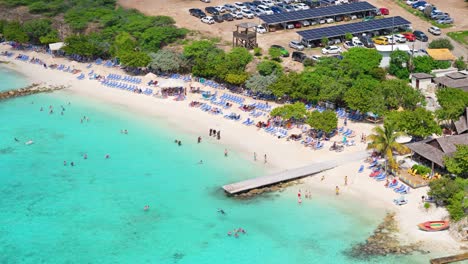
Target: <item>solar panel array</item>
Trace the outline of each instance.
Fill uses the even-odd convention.
[[[338,15],[350,14],[360,12],[376,10],[376,7],[372,5],[367,2],[357,2],[355,3],[345,4],[312,9],[306,10],[295,11],[269,15],[262,15],[258,17],[268,24],[275,24],[287,22],[298,21],[309,19],[320,18]]]
[[[341,25],[321,28],[306,30],[297,32],[302,38],[308,41],[319,40],[325,37],[329,38],[334,37],[338,37],[343,36],[347,33],[353,34],[385,29],[402,26],[408,25],[412,24],[409,21],[399,16],[394,17],[386,18],[362,22]]]

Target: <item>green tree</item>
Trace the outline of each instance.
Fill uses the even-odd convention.
[[[452,173],[461,177],[466,178],[468,177],[468,145],[457,145],[456,147],[457,149],[455,153],[451,156],[446,156],[444,159],[444,163],[448,171]]]
[[[432,70],[435,69],[434,65],[434,61],[431,57],[427,56],[418,56],[413,58],[413,64],[414,68],[413,72],[420,73],[431,73]]]
[[[115,38],[113,44],[111,45],[110,52],[113,56],[120,57],[120,55],[129,53],[134,52],[137,46],[137,43],[135,39],[132,35],[127,32],[122,32],[115,36]]]
[[[266,94],[270,94],[272,93],[270,89],[267,88],[271,85],[271,84],[275,82],[278,77],[274,74],[265,76],[258,74],[254,74],[248,78],[245,84],[246,87],[253,92],[257,93]]]
[[[467,68],[467,64],[465,63],[464,58],[463,56],[459,57],[454,63],[454,67],[455,67],[460,71],[465,70]]]
[[[243,72],[241,73],[228,73],[225,77],[225,81],[230,84],[237,85],[241,85],[245,83],[249,76],[247,73]]]
[[[410,57],[408,53],[404,51],[398,50],[391,52],[390,56],[389,73],[395,76],[400,79],[408,79],[410,73],[408,69]]]
[[[52,26],[52,21],[48,19],[37,19],[35,20],[31,20],[27,21],[23,24],[23,28],[29,38],[29,41],[34,44],[39,44],[40,42],[40,38],[41,36],[45,36],[51,32],[53,30],[51,24]]]
[[[163,50],[160,50],[156,53],[150,53],[149,55],[151,59],[150,66],[153,69],[164,72],[178,72],[181,68],[183,64],[183,59],[182,55],[176,52],[169,50],[165,49],[161,49]]]
[[[0,34],[3,34],[4,32],[4,28],[8,23],[8,21],[3,19],[0,19]]]
[[[376,80],[367,78],[365,79],[359,79],[355,81],[353,85],[345,94],[344,99],[347,104],[351,109],[358,110],[364,113],[368,112],[372,112],[376,114],[382,114],[385,110],[385,105],[384,96],[380,87],[381,84]]]
[[[187,30],[178,28],[171,26],[167,26],[163,27],[151,27],[147,29],[141,34],[140,41],[140,45],[144,51],[158,51],[162,47],[168,44],[173,42],[178,39],[185,37]]]
[[[264,60],[257,64],[257,70],[261,76],[262,75],[265,76],[270,75],[274,73],[274,74],[278,75],[282,73],[282,66],[278,63],[274,61],[266,60]]]
[[[147,67],[151,61],[151,58],[146,53],[142,52],[127,52],[129,53],[125,53],[121,54],[120,59],[121,63],[126,66],[131,67]]]
[[[327,37],[323,37],[321,40],[321,43],[323,47],[325,47],[329,46],[329,42],[330,42],[328,38]]]
[[[282,54],[281,49],[273,47],[271,47],[268,51],[268,53],[270,57],[270,59],[276,61],[280,62],[281,60],[281,56]]]
[[[447,209],[450,215],[453,220],[457,221],[461,219],[467,215],[465,213],[468,208],[468,204],[464,200],[468,193],[465,189],[468,184],[468,179],[465,179],[457,177],[455,180],[445,177],[429,182],[430,190],[429,195],[435,199],[438,203],[442,203],[447,205]]]
[[[62,48],[66,53],[71,54],[76,54],[87,57],[93,58],[102,56],[106,54],[106,52],[102,42],[97,39],[96,36],[88,35],[71,35],[64,40],[66,45]]]
[[[330,110],[326,110],[321,113],[317,111],[313,111],[308,114],[307,119],[307,124],[316,129],[329,133],[336,129],[338,125],[338,120],[337,116],[335,112]]]
[[[420,91],[412,88],[407,82],[403,80],[394,79],[392,80],[387,80],[381,83],[383,93],[385,102],[387,109],[397,109],[402,106],[405,109],[414,109],[419,104],[424,101],[424,98]]]
[[[224,58],[216,65],[216,75],[219,79],[226,80],[226,76],[229,74],[234,74],[238,76],[238,77],[247,78],[247,76],[245,73],[245,69],[248,63],[252,61],[253,57],[247,49],[240,47],[236,47],[229,52],[224,54]],[[233,75],[230,79],[232,80]]]
[[[192,73],[197,76],[207,77],[208,78],[212,77],[217,76],[218,72],[216,70],[219,64],[223,63],[225,52],[216,47],[216,46],[213,42],[206,40],[202,40],[198,41],[194,41],[184,47],[184,56],[189,60],[192,67]]]
[[[48,44],[58,42],[60,41],[59,35],[57,30],[53,30],[51,31],[45,35],[39,37],[39,40],[41,44]]]
[[[395,130],[404,132],[410,135],[422,138],[425,138],[434,134],[440,135],[442,132],[441,127],[437,123],[434,118],[434,114],[426,109],[420,107],[413,110],[396,111],[392,111],[386,114],[385,118],[385,122],[394,124]]]
[[[385,157],[388,162],[391,168],[395,170],[398,169],[398,163],[394,160],[393,152],[404,153],[409,152],[409,148],[404,145],[397,142],[395,139],[405,134],[402,132],[396,132],[394,124],[385,122],[383,127],[378,126],[373,129],[374,134],[368,136],[369,143],[367,149],[374,149],[380,153]],[[387,171],[387,162],[385,165]]]
[[[350,32],[347,32],[345,35],[345,39],[349,41],[352,40],[353,36]]]
[[[430,42],[428,46],[431,49],[437,49],[446,48],[453,51],[454,47],[453,45],[448,38],[439,38]]]
[[[347,51],[343,53],[343,58],[340,63],[346,72],[352,76],[357,76],[362,73],[368,74],[372,70],[379,67],[380,62],[382,58],[382,55],[378,53],[378,51],[374,49],[360,48],[354,48]]]
[[[297,88],[301,81],[300,76],[300,75],[295,72],[291,72],[288,74],[284,74],[279,77],[276,81],[276,82],[272,84],[268,87],[272,92],[275,96],[280,97],[288,96],[294,99],[301,99],[302,95]]]
[[[458,119],[463,113],[465,109],[468,104],[468,93],[460,89],[452,88],[439,88],[436,92],[437,100],[441,108],[435,111],[437,116],[440,120],[448,120],[452,121]]]
[[[11,41],[15,41],[21,43],[27,43],[29,40],[28,36],[19,22],[15,21],[13,21],[6,24],[3,29],[3,34],[6,39]]]
[[[306,117],[307,111],[305,105],[303,104],[305,103],[297,102],[293,104],[289,104],[282,106],[274,108],[269,115],[274,117],[279,116],[283,118],[283,119],[287,119],[304,120]]]

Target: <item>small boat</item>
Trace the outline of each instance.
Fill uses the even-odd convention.
[[[449,228],[449,221],[429,221],[422,223],[418,224],[418,226],[421,230],[426,231],[432,232],[435,231],[440,231],[445,230]]]
[[[25,142],[25,145],[30,145],[34,143],[32,140],[28,140],[30,141]]]

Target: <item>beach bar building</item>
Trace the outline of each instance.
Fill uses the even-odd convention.
[[[429,139],[413,143],[407,144],[407,147],[409,147],[413,153],[422,158],[428,161],[432,164],[432,170],[434,170],[434,164],[441,168],[445,168],[444,161],[444,157],[453,155],[456,150],[457,145],[468,145],[468,133],[459,135],[447,136],[433,139]]]

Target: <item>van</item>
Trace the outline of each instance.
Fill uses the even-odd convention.
[[[267,15],[270,15],[274,13],[270,8],[264,5],[260,5],[256,8],[258,9],[262,12]]]
[[[364,35],[365,36],[361,36],[360,39],[363,45],[368,48],[374,48],[375,46],[370,36]]]
[[[292,54],[292,60],[294,61],[303,62],[307,57],[303,52],[295,51]]]

